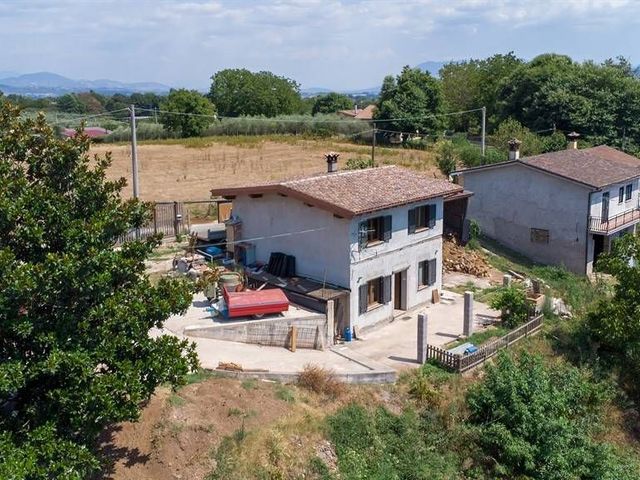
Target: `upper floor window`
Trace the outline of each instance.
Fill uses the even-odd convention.
[[[632,192],[632,184],[627,184],[625,190],[625,201],[631,200]]]
[[[371,218],[359,223],[359,242],[362,247],[370,246],[391,240],[391,228],[392,224],[390,215]]]
[[[436,221],[436,207],[435,203],[430,205],[424,205],[414,208],[408,210],[408,230],[410,234],[420,231],[435,227]]]
[[[624,199],[625,192],[625,188],[620,186],[619,191],[618,204],[623,203]]]

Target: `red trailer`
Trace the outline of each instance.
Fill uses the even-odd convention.
[[[278,288],[265,290],[248,290],[240,292],[229,292],[225,286],[223,289],[223,294],[227,307],[229,318],[248,316],[261,316],[265,314],[280,313],[288,310],[289,303],[288,299],[282,290]]]

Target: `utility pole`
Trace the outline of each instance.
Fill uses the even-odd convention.
[[[139,197],[138,180],[138,173],[137,150],[136,125],[135,106],[132,104],[129,109],[130,113],[131,135],[131,146],[132,168],[132,178],[133,197],[137,199]]]
[[[486,106],[482,106],[482,129],[481,150],[483,158],[485,156],[486,144]]]
[[[372,166],[375,166],[375,157],[376,137],[377,130],[376,128],[376,124],[374,121],[373,125],[372,140],[372,145],[371,160]]]

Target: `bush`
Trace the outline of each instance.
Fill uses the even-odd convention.
[[[448,177],[456,168],[455,148],[452,142],[448,141],[443,141],[436,144],[436,159],[438,167],[443,174]]]
[[[509,328],[513,328],[525,322],[528,317],[529,309],[524,289],[513,284],[512,286],[503,288],[497,292],[490,302],[491,308],[503,311],[502,324]]]
[[[348,159],[345,165],[345,170],[354,170],[370,168],[375,166],[375,165],[370,157],[357,157]]]
[[[473,386],[467,396],[470,413],[469,421],[481,448],[481,459],[492,478],[532,478],[544,480],[575,479],[591,479],[630,480],[638,475],[637,466],[616,454],[612,446],[594,440],[594,436],[602,429],[603,406],[610,400],[611,392],[608,386],[594,381],[588,372],[563,364],[546,366],[541,357],[525,353],[516,358],[503,352],[498,356],[495,366],[488,365],[483,382]]]
[[[319,394],[323,394],[333,397],[337,397],[345,393],[346,387],[344,383],[337,379],[334,372],[328,369],[323,368],[316,365],[305,365],[303,371],[298,375],[297,384],[301,387]]]

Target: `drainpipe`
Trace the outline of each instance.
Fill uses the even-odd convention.
[[[588,274],[587,270],[589,250],[590,227],[591,207],[591,198],[594,191],[589,191],[587,199],[588,199],[587,218],[586,232],[585,251],[585,275]],[[592,266],[592,272],[593,270],[593,264]]]

